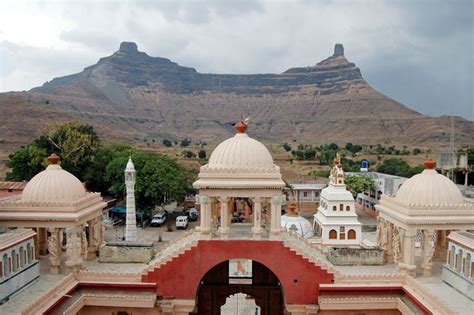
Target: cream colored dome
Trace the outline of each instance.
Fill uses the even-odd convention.
[[[237,133],[235,136],[220,143],[211,154],[208,164],[201,168],[201,171],[214,171],[254,173],[270,173],[279,172],[279,168],[274,163],[271,155],[267,148],[260,142],[250,137],[245,133]]]
[[[58,164],[51,164],[46,169],[35,176],[29,181],[22,193],[21,198],[22,201],[31,202],[73,202],[86,196],[86,192],[81,182],[72,174],[64,170]]]
[[[403,183],[396,195],[395,199],[402,204],[413,205],[441,206],[446,205],[458,205],[464,203],[464,199],[458,187],[448,178],[440,174],[434,169],[425,169],[423,172],[412,177]]]

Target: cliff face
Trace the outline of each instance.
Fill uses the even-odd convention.
[[[447,141],[450,133],[448,117],[435,118],[422,115],[372,89],[363,78],[359,69],[345,58],[343,45],[337,44],[333,55],[313,66],[292,68],[278,74],[235,75],[229,74],[202,74],[192,68],[184,67],[164,58],[151,57],[139,51],[135,43],[122,43],[119,50],[110,56],[100,59],[97,64],[86,68],[80,73],[54,79],[26,93],[0,93],[0,106],[14,106],[20,110],[27,99],[30,113],[36,112],[45,119],[33,120],[27,123],[28,135],[33,136],[43,120],[47,121],[50,113],[61,113],[69,117],[77,117],[95,125],[108,138],[130,141],[135,137],[160,138],[175,138],[190,137],[196,140],[219,141],[233,134],[230,124],[243,114],[251,116],[253,124],[249,132],[260,139],[279,142],[295,140],[299,142],[322,143],[331,142],[369,144],[382,143],[430,145]],[[456,117],[456,134],[458,142],[473,143],[474,123]],[[9,119],[4,121],[7,129],[15,130],[15,124],[20,118],[12,112]],[[3,141],[15,143],[27,142],[26,137],[12,135]]]

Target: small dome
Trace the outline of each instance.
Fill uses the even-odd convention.
[[[438,173],[434,168],[434,160],[429,160],[425,163],[426,169],[420,174],[415,175],[403,183],[396,195],[395,198],[399,203],[410,205],[410,204],[417,205],[437,206],[444,205],[458,205],[464,203],[464,199],[458,187],[448,178]]]
[[[289,232],[295,232],[299,235],[305,238],[310,238],[314,236],[314,234],[311,223],[306,219],[300,216],[288,215],[285,215],[281,216],[281,224],[282,228],[284,228]]]
[[[31,179],[25,187],[21,195],[21,200],[28,202],[68,202],[75,201],[86,196],[86,192],[81,182],[72,174],[64,170],[58,164],[50,164],[45,170],[39,173]],[[59,161],[49,158],[51,163],[56,163]]]
[[[231,170],[254,173],[264,173],[279,172],[279,168],[274,163],[271,155],[267,148],[260,142],[250,137],[245,133],[238,133],[233,137],[228,139],[219,144],[214,150],[211,155],[208,164],[201,169],[204,170]]]

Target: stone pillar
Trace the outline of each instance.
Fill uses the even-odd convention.
[[[58,228],[49,228],[48,231],[50,232],[50,236],[48,240],[48,246],[50,266],[50,273],[53,274],[59,274],[60,272],[61,257],[60,238],[60,229]]]
[[[388,263],[392,263],[394,262],[393,251],[393,234],[394,226],[391,222],[387,222],[387,229],[388,241],[386,253],[386,262]]]
[[[436,241],[435,252],[435,257],[439,260],[444,261],[445,258],[447,254],[448,249],[448,245],[447,236],[449,233],[449,231],[443,230],[441,231],[437,231],[436,235],[437,235]]]
[[[434,245],[432,241],[432,237],[433,237],[435,232],[434,231],[424,230],[423,233],[423,240],[422,257],[422,261],[421,265],[423,274],[423,276],[428,277],[432,276],[433,257],[435,250],[435,249]]]
[[[126,217],[125,240],[128,241],[137,241],[136,211],[135,206],[135,197],[134,192],[136,171],[130,157],[125,170],[126,197]]]
[[[278,234],[282,231],[281,224],[281,207],[284,202],[284,196],[276,196],[271,198],[271,215],[270,234],[270,238],[278,238]]]
[[[82,248],[81,243],[81,228],[78,226],[74,226],[66,228],[66,235],[67,239],[66,250],[67,259],[65,263],[67,268],[68,268],[68,272],[73,273],[77,272],[82,267],[83,261],[81,257],[81,252]]]
[[[254,198],[253,199],[254,203],[253,216],[253,226],[252,230],[253,236],[256,240],[261,238],[261,197],[256,197]]]
[[[414,277],[416,276],[415,250],[415,236],[417,235],[417,231],[415,230],[413,231],[403,231],[402,236],[402,260],[399,264],[400,269],[405,273]]]
[[[201,212],[200,225],[200,229],[199,229],[202,234],[210,234],[211,230],[211,206],[210,201],[208,196],[204,196],[200,195],[199,198],[200,198]]]
[[[88,250],[89,252],[88,245],[88,241],[86,232],[86,228],[85,224],[84,224],[80,226],[80,232],[79,237],[80,235],[81,253],[81,257],[83,260],[83,261],[88,259]]]
[[[38,242],[39,254],[42,255],[47,255],[48,251],[48,242],[47,229],[45,228],[38,228],[37,232],[38,234]]]
[[[228,215],[228,198],[226,197],[220,197],[220,226],[218,230],[218,231],[222,238],[228,238],[229,228],[228,222],[229,224]]]
[[[97,256],[98,248],[100,244],[100,220],[99,222],[97,218],[91,219],[93,220],[88,221],[88,249],[87,260],[94,260]]]

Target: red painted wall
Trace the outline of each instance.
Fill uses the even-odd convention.
[[[331,283],[333,279],[333,274],[327,272],[283,245],[282,241],[233,240],[210,240],[208,241],[199,241],[197,246],[188,251],[159,268],[143,276],[143,281],[157,283],[157,295],[164,296],[171,296],[181,299],[195,299],[200,281],[205,273],[221,262],[236,258],[242,258],[254,260],[263,264],[273,272],[279,279],[283,288],[285,303],[290,304],[317,304],[320,283]]]

